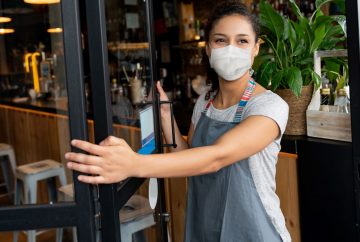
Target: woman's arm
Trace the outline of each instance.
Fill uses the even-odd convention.
[[[161,121],[162,129],[165,140],[168,144],[173,142],[172,137],[171,118],[171,114],[170,110],[169,105],[165,104],[161,104]],[[189,147],[187,143],[183,138],[177,125],[176,120],[174,120],[175,144],[176,143],[177,144],[177,148],[170,148],[170,152],[175,152],[183,150],[190,148]],[[157,81],[157,88],[159,92],[161,101],[167,101],[169,100],[166,94],[162,88],[159,81],[158,83]]]
[[[175,153],[146,155],[140,155],[132,151],[124,140],[113,137],[109,137],[99,145],[97,145],[82,141],[73,141],[72,145],[90,153],[95,155],[88,155],[76,153],[67,153],[65,157],[69,160],[76,161],[67,163],[69,168],[85,173],[92,174],[98,176],[89,176],[83,175],[79,176],[79,180],[88,183],[112,183],[120,181],[130,177],[178,177],[198,175],[215,172],[224,167],[236,162],[244,159],[262,150],[280,135],[280,129],[274,120],[263,116],[251,116],[219,138],[214,144],[207,146],[184,150]]]

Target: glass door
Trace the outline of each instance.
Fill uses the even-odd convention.
[[[78,241],[96,241],[96,210],[93,195],[95,188],[78,182],[76,173],[72,174],[65,168],[64,152],[71,150],[69,143],[70,139],[79,139],[88,140],[87,120],[84,90],[82,50],[78,1],[69,0],[53,1],[19,0],[17,1],[0,1],[0,63],[1,68],[0,81],[1,85],[0,122],[0,144],[1,180],[6,186],[1,187],[0,212],[0,241],[34,241],[40,237],[53,241],[73,241],[67,235],[67,231],[78,237]]]
[[[96,0],[92,1],[85,1],[86,9],[86,33],[84,38],[88,40],[89,66],[89,87],[92,105],[94,135],[95,143],[99,143],[108,136],[112,135],[126,140],[133,150],[146,154],[162,152],[161,135],[159,121],[159,99],[155,89],[156,71],[156,62],[155,45],[153,33],[152,2],[148,0],[144,1],[136,0],[107,0],[109,1]],[[163,189],[163,181],[159,180],[155,186],[160,195],[155,209],[151,208],[148,200],[149,181],[144,179],[131,178],[118,184],[106,185],[99,185],[99,197],[102,241],[127,241],[126,236],[133,235],[142,241],[167,241],[167,235],[165,201]],[[135,225],[138,229],[132,230]]]

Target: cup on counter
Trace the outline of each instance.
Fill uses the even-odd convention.
[[[28,91],[29,97],[30,95],[31,100],[35,100],[36,98],[36,91],[33,89],[29,89]]]
[[[142,85],[141,80],[137,79],[138,78],[134,78],[130,80],[131,95],[132,103],[134,104],[141,103],[142,99],[141,90]]]

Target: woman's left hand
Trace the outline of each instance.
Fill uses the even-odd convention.
[[[82,182],[94,184],[106,184],[119,182],[129,177],[136,176],[136,162],[139,155],[132,150],[126,142],[122,139],[117,138],[113,136],[110,136],[98,145],[79,140],[74,140],[71,142],[72,146],[76,147],[91,154],[90,155],[79,153],[69,152],[65,154],[65,158],[70,161],[66,164],[68,168],[82,173],[86,173],[90,175],[79,175],[78,178]]]

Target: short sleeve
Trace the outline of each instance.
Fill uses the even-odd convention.
[[[266,91],[265,93],[259,94],[250,99],[244,110],[244,119],[250,116],[261,115],[273,119],[277,124],[279,128],[281,133],[280,138],[285,131],[286,125],[287,125],[289,109],[288,105],[281,97],[274,93],[270,91]]]
[[[195,104],[192,116],[191,121],[194,127],[195,128],[200,118],[202,111],[205,109],[206,103],[205,97],[206,93],[200,95],[197,100]]]

